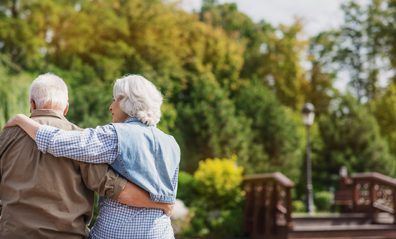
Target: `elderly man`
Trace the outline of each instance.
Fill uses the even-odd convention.
[[[0,135],[0,199],[3,205],[0,221],[0,238],[53,238],[70,239],[87,237],[87,227],[92,217],[92,208],[94,201],[94,191],[101,195],[117,200],[122,203],[137,207],[145,207],[160,208],[165,211],[170,209],[169,205],[152,202],[146,192],[120,177],[105,164],[88,164],[65,158],[56,159],[51,154],[44,154],[39,151],[34,141],[18,127],[12,127],[4,130]],[[60,128],[66,130],[78,130],[79,128],[71,123],[64,117],[68,110],[68,98],[67,87],[63,80],[55,75],[47,73],[36,78],[31,85],[30,94],[31,118],[40,123]]]

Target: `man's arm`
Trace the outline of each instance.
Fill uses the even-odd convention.
[[[127,181],[111,170],[109,170],[109,166],[106,164],[99,164],[95,165],[86,163],[78,162],[73,162],[79,166],[82,178],[85,185],[91,190],[97,192],[101,196],[111,198],[118,197],[118,196],[124,188],[127,182]]]
[[[81,173],[85,184],[88,188],[96,192],[101,196],[107,197],[129,206],[138,207],[155,208],[163,210],[166,214],[170,215],[173,204],[156,203],[151,200],[148,193],[142,189],[123,178],[116,173],[106,164],[98,164],[78,163],[80,166]]]

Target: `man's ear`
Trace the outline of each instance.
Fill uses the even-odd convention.
[[[35,101],[31,99],[30,102],[30,113],[32,113],[32,111],[37,109]]]
[[[69,103],[67,103],[67,105],[64,110],[63,113],[64,116],[66,116],[68,112],[69,108]]]

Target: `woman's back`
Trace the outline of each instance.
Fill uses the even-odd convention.
[[[145,190],[150,193],[152,200],[163,203],[173,203],[176,198],[178,169],[180,161],[180,150],[178,145],[173,137],[166,134],[154,126],[147,126],[135,118],[128,118],[125,122],[112,124],[117,132],[118,150],[119,154],[111,165],[117,172],[130,181],[136,184]]]
[[[173,137],[164,133],[155,127],[143,124],[135,118],[131,118],[122,123],[113,124],[117,132],[119,157],[110,165],[124,177],[146,190],[150,193],[152,199],[161,202],[173,202],[176,196],[178,173],[178,167],[180,159],[180,150],[176,142]],[[173,230],[171,226],[170,218],[164,214],[162,210],[156,209],[128,207],[110,199],[102,198],[100,204],[100,210],[99,215],[91,234],[91,238],[100,238],[157,239],[169,239],[174,238]]]

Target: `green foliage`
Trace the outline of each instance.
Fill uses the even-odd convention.
[[[262,61],[264,68],[256,70],[260,72],[267,81],[269,86],[274,89],[279,100],[284,104],[296,110],[300,110],[304,102],[303,88],[306,83],[304,79],[304,75],[302,67],[300,63],[299,58],[302,53],[305,46],[305,42],[298,39],[298,35],[302,30],[302,24],[298,21],[290,26],[279,26],[281,28],[271,34],[272,41],[266,46],[268,49],[268,53],[263,55]]]
[[[396,43],[396,30],[393,26],[396,19],[396,14],[395,10],[396,8],[396,4],[394,1],[388,0],[387,2],[386,0],[387,7],[383,9],[382,16],[386,17],[387,21],[384,22],[388,24],[386,24],[382,35],[382,39],[386,40],[387,44],[386,45],[390,51],[388,53],[389,59],[391,63],[392,67],[396,66],[396,47],[394,43],[395,41]],[[393,75],[393,79],[395,78]]]
[[[301,213],[306,211],[304,202],[300,200],[293,200],[292,203],[292,207],[293,213]]]
[[[206,238],[220,239],[224,238],[237,237],[242,235],[241,228],[243,224],[243,205],[239,203],[238,207],[226,210],[223,210],[209,214],[209,220],[211,227],[210,233]]]
[[[0,127],[2,128],[5,123],[14,115],[18,113],[23,113],[27,114],[29,111],[29,102],[28,98],[30,82],[31,76],[25,73],[21,74],[10,74],[0,63]]]
[[[162,111],[161,120],[158,126],[161,130],[167,133],[170,133],[175,127],[177,116],[177,112],[175,108],[171,103],[166,102],[162,104],[161,113]]]
[[[396,122],[396,82],[393,82],[388,88],[384,94],[380,97],[376,99],[371,102],[371,110],[374,114],[378,122],[380,127],[381,133],[387,140],[389,145],[390,150],[392,153],[396,165],[396,127],[395,128]],[[396,175],[396,166],[395,164],[393,174]]]
[[[248,157],[249,149],[249,138],[250,132],[247,126],[249,122],[246,118],[236,114],[235,106],[233,102],[229,97],[228,92],[219,85],[215,80],[212,75],[208,73],[207,75],[202,75],[197,79],[193,79],[186,90],[179,95],[179,100],[176,106],[178,114],[176,122],[176,127],[178,130],[179,140],[185,156],[189,161],[182,162],[182,168],[192,171],[196,169],[199,160],[203,158],[214,157],[218,156],[223,157],[229,157],[234,154],[244,160]]]
[[[236,164],[236,156],[233,156],[229,159],[226,158],[222,159],[217,158],[213,159],[206,159],[205,161],[201,161],[197,170],[194,174],[194,179],[197,184],[197,191],[206,201],[208,208],[214,209],[223,207],[227,208],[232,207],[239,203],[242,199],[243,195],[240,188],[239,188],[242,181],[242,175],[243,169]],[[216,200],[212,199],[216,198]]]
[[[327,114],[332,99],[338,97],[339,93],[334,86],[334,82],[336,78],[336,73],[333,71],[337,68],[332,57],[332,53],[334,52],[337,45],[337,34],[331,31],[327,32],[323,32],[310,39],[309,55],[309,59],[312,64],[309,77],[309,83],[304,90],[307,96],[307,101],[312,103],[315,107],[315,115]]]
[[[197,193],[196,190],[196,183],[194,177],[190,174],[186,172],[182,171],[179,172],[178,183],[178,187],[177,198],[183,201],[184,204],[188,207],[192,205],[192,203],[196,198]]]
[[[183,235],[192,236],[198,236],[206,238],[226,238],[241,235],[241,230],[243,209],[242,201],[243,195],[241,188],[242,176],[242,168],[236,165],[236,157],[234,156],[231,158],[220,159],[218,158],[201,161],[198,168],[193,177],[185,173],[181,174],[179,180],[181,190],[179,190],[179,197],[186,199],[189,203],[191,212],[193,215],[190,228]],[[192,195],[187,195],[187,193],[195,193]]]
[[[326,191],[320,191],[314,193],[314,203],[316,210],[316,211],[325,212],[329,212],[333,204],[334,198],[333,193]]]
[[[71,100],[69,117],[78,122],[81,127],[93,127],[98,125],[102,125],[111,122],[109,113],[108,108],[111,103],[112,97],[112,86],[98,81],[94,84],[81,85],[75,89],[71,93]]]
[[[235,98],[236,106],[240,113],[251,120],[251,131],[252,143],[250,146],[250,156],[249,161],[241,161],[246,170],[250,173],[269,172],[280,171],[295,180],[299,178],[302,155],[304,147],[304,136],[299,114],[295,115],[291,110],[281,104],[270,90],[261,83],[256,81],[252,81],[238,91]]]
[[[380,91],[381,72],[388,70],[388,58],[394,58],[388,54],[393,45],[387,41],[390,36],[391,29],[387,22],[392,22],[390,10],[387,5],[388,0],[372,0],[367,2],[367,4],[360,4],[354,0],[344,1],[341,7],[344,14],[344,21],[340,28],[332,32],[327,32],[327,35],[334,39],[335,44],[325,57],[328,63],[336,64],[340,72],[346,73],[350,76],[349,88],[356,98],[362,103],[377,97]],[[332,72],[337,73],[337,69]]]
[[[302,25],[298,20],[290,26],[280,26],[278,30],[263,22],[256,24],[247,16],[239,11],[235,3],[216,4],[210,1],[203,5],[200,17],[202,21],[215,27],[222,28],[232,38],[237,39],[245,44],[244,58],[244,63],[241,74],[246,78],[250,79],[255,78],[265,79],[268,86],[275,90],[279,100],[286,105],[295,109],[299,109],[304,100],[303,89],[305,83],[303,72],[299,59],[300,54],[303,52],[305,45],[304,41],[299,40],[298,35],[302,30]]]
[[[237,237],[242,235],[242,230],[241,226],[243,222],[243,207],[242,202],[235,207],[231,209],[221,208],[217,210],[212,210],[208,211],[203,201],[195,202],[195,206],[190,209],[193,214],[193,218],[191,222],[191,227],[184,232],[183,235],[189,237],[194,236],[198,236],[201,238],[211,238],[215,239],[228,238],[232,238]]]
[[[319,127],[323,142],[322,152],[319,153],[321,157],[313,166],[314,177],[319,185],[335,186],[341,166],[346,166],[349,172],[355,172],[376,171],[388,175],[392,175],[394,161],[388,152],[388,148],[385,140],[381,137],[377,121],[368,111],[365,106],[360,105],[355,99],[349,96],[343,98],[331,112],[329,116],[322,116],[319,120]]]
[[[315,176],[317,185],[322,189],[327,189],[330,184],[336,180],[338,169],[342,164],[348,165],[349,169],[356,172],[368,170],[373,171],[379,170],[388,175],[395,175],[396,167],[396,155],[393,148],[396,143],[393,133],[393,123],[395,105],[392,101],[392,85],[394,81],[394,74],[384,74],[384,72],[389,73],[389,67],[395,65],[395,31],[393,26],[395,21],[395,5],[392,1],[384,0],[372,0],[362,5],[355,1],[347,1],[341,6],[344,13],[344,21],[340,28],[319,34],[311,40],[310,50],[312,66],[310,84],[307,89],[308,97],[319,111],[321,121],[320,134],[324,148],[312,148],[318,156],[322,155],[322,159],[318,158],[318,170],[328,170],[327,175],[322,173]],[[346,115],[340,112],[350,107],[344,105],[345,99],[332,89],[333,78],[343,78],[339,72],[348,73],[350,78],[348,90],[357,98],[361,106],[355,103],[357,108],[361,108],[366,116],[351,116],[354,113]],[[376,120],[366,111],[362,105],[367,105],[374,115]],[[367,116],[371,123],[361,122]],[[356,136],[356,141],[349,139],[352,134]],[[388,80],[389,84],[383,85],[384,80]],[[348,132],[350,123],[353,132]],[[338,116],[334,117],[335,111],[339,111]],[[389,146],[390,156],[385,144]],[[369,166],[369,162],[373,163],[374,167]],[[330,128],[327,123],[334,124]],[[372,129],[368,129],[372,122]],[[381,133],[378,133],[378,125]]]

